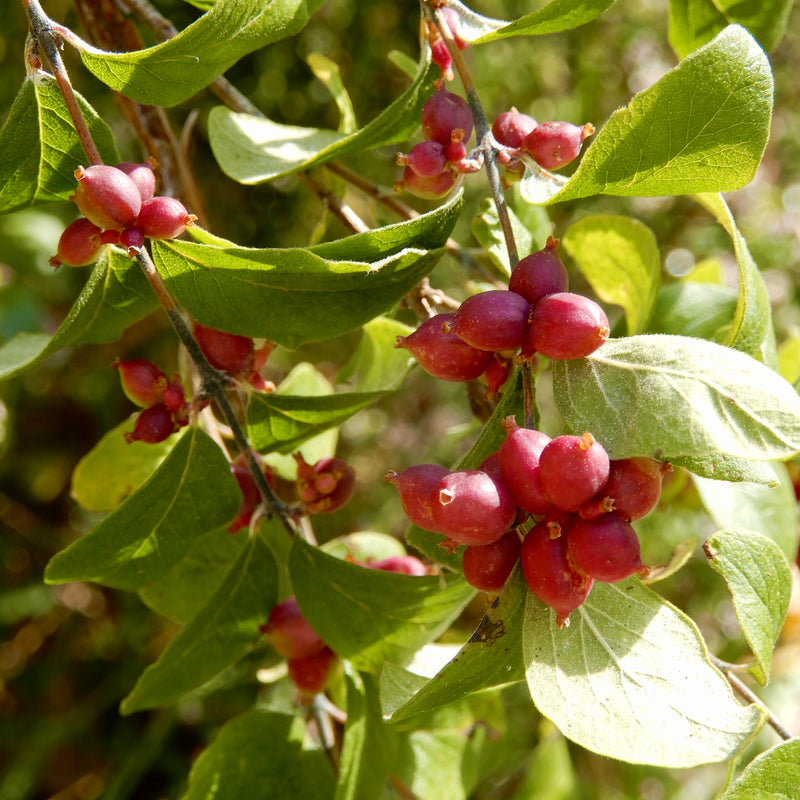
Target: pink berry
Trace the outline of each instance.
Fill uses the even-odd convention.
[[[486,544],[495,541],[508,531],[515,521],[516,508],[509,492],[498,478],[478,470],[461,470],[448,473],[437,485],[433,492],[432,515],[438,531],[445,534],[457,544]]]
[[[514,351],[521,348],[526,339],[530,304],[522,297],[516,293],[504,290],[491,290],[468,297],[459,307],[452,322],[446,325],[445,330],[454,333],[468,344],[478,349],[495,352],[507,350]]]
[[[377,561],[369,565],[374,569],[412,576],[424,576],[429,574],[428,567],[421,561],[417,558],[411,555],[398,555],[388,557]]]
[[[444,172],[447,166],[445,146],[438,142],[426,140],[415,145],[407,155],[398,154],[398,164],[408,165],[417,176],[431,178],[437,176]]]
[[[530,116],[513,109],[499,114],[492,124],[492,133],[497,142],[508,147],[516,149],[522,148],[524,139],[537,125],[536,120]]]
[[[649,573],[649,568],[643,565],[641,560],[639,539],[633,527],[614,513],[609,513],[593,520],[586,520],[575,516],[567,531],[566,537],[568,556],[574,566],[594,579],[604,582],[616,582],[637,573],[644,575]]]
[[[462,40],[458,34],[458,27],[460,19],[460,15],[456,9],[448,6],[441,6],[440,10],[444,17],[450,32],[459,50],[465,50],[469,44]]]
[[[492,360],[483,374],[483,378],[487,385],[485,397],[489,400],[495,400],[503,386],[511,375],[512,369],[512,363],[511,359],[501,357],[499,354],[495,353]]]
[[[266,636],[275,651],[287,658],[305,658],[318,654],[325,648],[325,644],[305,618],[294,596],[277,603],[272,609],[267,622],[261,629]]]
[[[551,294],[568,292],[568,277],[567,272],[556,252],[558,241],[550,236],[544,248],[521,259],[512,270],[509,282],[509,290],[515,292],[523,297],[534,307],[542,298]]]
[[[439,199],[448,194],[454,187],[456,180],[456,176],[450,169],[431,177],[423,177],[416,174],[408,165],[404,170],[402,180],[395,184],[395,191],[406,191],[422,199]]]
[[[536,162],[546,169],[557,169],[573,161],[579,154],[582,142],[590,135],[594,133],[594,127],[589,123],[581,127],[562,121],[541,123],[524,137],[523,148],[533,157]]]
[[[57,269],[61,264],[76,267],[86,266],[96,261],[104,244],[101,238],[102,230],[87,218],[79,218],[65,228],[59,239],[57,253],[49,261],[50,265]]]
[[[443,77],[450,79],[454,77],[452,71],[452,59],[443,38],[439,35],[438,31],[430,36],[431,59],[441,70]]]
[[[645,516],[656,507],[660,498],[663,475],[670,469],[669,465],[644,456],[610,461],[610,471],[608,480],[595,497],[582,506],[579,511],[581,518],[594,519],[612,510],[618,517],[628,521],[639,519]]]
[[[251,338],[225,332],[210,328],[195,322],[193,328],[194,335],[201,349],[212,366],[232,375],[237,375],[251,371],[254,357],[254,344]]]
[[[502,479],[517,506],[536,515],[546,514],[552,503],[544,492],[539,466],[539,458],[546,445],[550,443],[550,437],[539,431],[520,427],[512,416],[504,420],[503,424],[507,432],[506,437],[499,450],[498,457]]]
[[[125,434],[125,440],[129,443],[136,441],[147,443],[158,443],[166,439],[180,427],[176,423],[171,412],[163,404],[159,403],[143,410],[138,415],[133,432]]]
[[[445,333],[442,328],[446,324],[453,324],[454,314],[439,314],[425,321],[409,336],[397,338],[396,348],[406,348],[425,371],[439,379],[456,382],[473,380],[482,375],[492,362],[492,354],[475,348],[465,342],[454,333]]]
[[[541,601],[555,610],[558,627],[568,627],[570,613],[581,605],[588,595],[594,580],[575,568],[569,561],[567,553],[567,537],[563,536],[552,538],[546,523],[540,523],[529,531],[522,543],[520,557],[524,578],[529,588]]]
[[[117,359],[112,363],[112,367],[119,370],[122,388],[126,396],[134,403],[144,408],[148,408],[159,403],[163,402],[163,392],[169,386],[166,374],[163,370],[151,361],[143,359],[132,359],[124,361]]]
[[[148,200],[154,196],[156,184],[156,177],[152,165],[148,162],[141,163],[127,162],[123,162],[116,165],[116,168],[127,174],[139,189],[142,202]]]
[[[558,509],[569,512],[577,512],[579,508],[596,494],[607,481],[610,470],[609,456],[603,447],[590,433],[586,432],[580,436],[567,435],[559,436],[547,443],[539,455],[539,464],[542,486],[547,496]]]
[[[293,454],[298,464],[297,491],[307,513],[311,514],[322,513],[332,513],[346,504],[352,497],[355,491],[355,474],[351,466],[341,458],[332,457],[320,459],[312,465],[306,462],[300,452]]]
[[[172,239],[183,233],[187,226],[193,225],[196,219],[195,215],[189,214],[184,205],[177,199],[165,196],[157,196],[143,202],[135,224],[141,230],[145,237],[153,239]]]
[[[421,464],[409,467],[399,473],[391,471],[384,477],[397,488],[403,510],[410,521],[414,524],[428,531],[438,532],[432,513],[433,493],[440,480],[449,474],[449,470],[439,465],[431,464]]]
[[[473,127],[472,113],[468,104],[463,98],[441,87],[426,100],[421,113],[423,134],[426,139],[438,142],[446,147],[451,140],[454,129],[463,131],[463,142],[468,141],[472,133]]]
[[[134,225],[142,204],[140,191],[130,177],[116,167],[99,164],[86,168],[80,167],[74,172],[79,184],[71,199],[76,203],[83,214],[96,225],[103,229],[121,230]]]
[[[288,676],[297,688],[303,701],[310,702],[313,696],[325,690],[329,683],[333,674],[337,659],[336,655],[329,647],[324,647],[320,652],[309,656],[297,658],[289,658],[287,662]]]
[[[545,295],[534,307],[529,328],[527,347],[551,359],[572,359],[586,357],[595,351],[608,339],[610,331],[608,318],[602,308],[592,300],[579,294],[566,292]]]
[[[496,594],[503,588],[520,555],[520,539],[516,530],[511,530],[495,542],[485,545],[471,545],[466,547],[463,554],[462,565],[464,576],[468,583],[480,591]]]

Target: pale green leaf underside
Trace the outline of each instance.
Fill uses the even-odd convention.
[[[635,580],[617,584],[595,584],[586,602],[572,614],[569,628],[556,628],[555,613],[529,594],[523,633],[523,648],[531,697],[539,710],[554,722],[568,738],[593,751],[617,760],[668,767],[688,767],[729,759],[748,742],[762,722],[761,712],[754,706],[739,706],[727,681],[710,663],[700,634],[690,619]]]
[[[592,432],[614,458],[642,455],[658,455],[663,458],[723,454],[746,459],[763,460],[787,458],[800,450],[800,399],[791,385],[766,366],[746,354],[705,340],[663,335],[644,335],[609,341],[588,358],[557,362],[554,366],[555,397],[560,411],[572,430]]]
[[[529,171],[521,186],[522,197],[532,203],[558,202],[600,194],[631,196],[654,196],[729,191],[745,186],[754,176],[767,142],[772,110],[773,82],[769,62],[755,40],[740,26],[730,26],[704,47],[689,56],[649,88],[636,95],[626,108],[614,112],[587,149],[575,174],[564,184],[562,178],[549,180]]]
[[[760,755],[747,766],[737,780],[720,796],[718,800],[798,800],[800,796],[800,737],[779,744]]]
[[[218,0],[208,12],[168,41],[140,51],[121,53],[82,52],[81,56],[85,65],[94,75],[113,89],[140,102],[168,107],[184,101],[216,79],[244,55],[298,32],[320,4],[319,0],[227,0]]]
[[[789,565],[777,544],[762,534],[742,529],[718,531],[703,545],[710,566],[724,577],[731,593],[735,612],[743,633],[757,661],[750,670],[762,685],[767,684],[773,650],[779,636],[787,612],[792,586],[792,579]]]

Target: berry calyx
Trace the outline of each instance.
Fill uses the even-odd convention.
[[[425,321],[410,335],[397,337],[396,348],[405,348],[415,357],[423,370],[439,379],[456,382],[473,380],[483,374],[493,360],[492,354],[475,348],[465,342],[454,333],[446,333],[443,329],[444,325],[453,323],[454,315],[449,313],[437,315]]]
[[[533,308],[528,335],[527,349],[538,352],[551,359],[572,359],[586,357],[595,351],[608,339],[610,331],[608,319],[602,308],[592,300],[582,295],[568,292],[559,292],[542,297]]]
[[[136,441],[147,443],[158,443],[165,440],[180,427],[167,407],[162,402],[145,409],[138,415],[133,431],[125,434],[125,440],[129,443]]]
[[[603,487],[608,478],[610,470],[610,461],[607,453],[603,447],[590,433],[586,432],[580,436],[564,435],[556,437],[544,447],[539,456],[539,467],[542,485],[546,495],[559,510],[570,512],[576,512]]]
[[[525,298],[533,307],[544,297],[551,294],[568,292],[568,274],[556,251],[558,240],[549,237],[544,248],[521,259],[512,270],[509,280],[509,289]]]
[[[164,390],[168,388],[169,384],[166,373],[154,363],[145,359],[132,359],[124,361],[117,359],[110,365],[119,371],[122,389],[130,401],[144,408],[148,408],[162,402]],[[170,412],[177,409],[169,407]]]
[[[142,204],[141,195],[137,186],[125,172],[112,166],[97,164],[87,168],[79,167],[74,173],[79,185],[71,198],[78,206],[85,217],[102,229],[122,230],[134,225]]]
[[[435,464],[419,464],[407,468],[401,472],[389,471],[384,478],[394,485],[398,491],[402,508],[409,520],[414,524],[428,531],[439,532],[433,517],[433,493],[437,485],[450,472],[446,468]]]
[[[50,265],[55,269],[64,264],[75,267],[86,266],[96,261],[104,244],[101,238],[102,229],[86,218],[79,218],[65,228],[59,239],[57,253],[49,259]]]
[[[295,597],[291,596],[275,605],[271,611],[266,624],[261,627],[261,632],[266,635],[273,649],[281,655],[290,659],[311,657],[319,653],[327,646],[310,625],[304,616]]]
[[[574,518],[567,531],[566,539],[569,558],[574,566],[594,579],[604,582],[616,582],[637,573],[645,577],[650,572],[650,568],[642,564],[638,536],[631,525],[614,513],[609,513],[593,520],[588,520],[578,517]]]
[[[514,351],[520,349],[527,336],[528,318],[530,311],[530,304],[522,297],[516,293],[504,290],[490,290],[469,297],[462,302],[451,323],[445,323],[444,332],[454,333],[468,344],[476,349],[494,352],[508,350]]]
[[[453,131],[459,129],[464,132],[462,138],[464,142],[468,141],[472,133],[473,127],[473,119],[469,105],[464,99],[440,86],[435,93],[428,98],[423,106],[421,114],[423,135],[426,139],[438,142],[446,147],[451,140]]]
[[[470,545],[465,548],[462,559],[462,567],[464,576],[468,583],[478,590],[493,594],[499,593],[505,584],[519,558],[521,545],[519,536],[516,530],[510,530],[496,541],[486,545]]]
[[[544,122],[537,126],[525,136],[522,147],[533,157],[536,162],[546,169],[557,169],[573,161],[579,154],[582,142],[589,136],[593,134],[595,129],[591,123],[587,123],[582,127],[563,121]]]
[[[211,365],[216,368],[232,375],[237,375],[252,371],[254,355],[254,345],[251,338],[225,332],[208,327],[195,322],[193,326],[193,332],[198,344]]]

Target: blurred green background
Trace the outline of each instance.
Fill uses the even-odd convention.
[[[148,357],[172,371],[177,367],[175,339],[158,312],[129,329],[119,343],[63,351],[0,388],[0,800],[124,798],[179,798],[191,760],[224,721],[255,703],[260,689],[252,677],[263,651],[229,674],[221,691],[168,710],[120,718],[116,706],[175,630],[173,625],[150,612],[135,596],[83,583],[46,588],[40,578],[48,559],[96,521],[70,498],[70,477],[77,462],[105,433],[133,412],[110,365],[115,357]],[[489,118],[513,106],[541,120],[559,119],[602,126],[609,115],[677,62],[668,44],[666,1],[620,0],[597,21],[565,34],[499,41],[465,53]],[[372,119],[402,91],[408,80],[386,57],[395,50],[417,59],[420,8],[409,0],[328,0],[302,33],[243,59],[226,76],[273,120],[295,125],[337,128],[338,111],[325,87],[314,77],[304,59],[319,52],[338,63],[361,125]],[[443,384],[414,369],[400,393],[349,421],[341,431],[339,452],[356,467],[360,485],[354,502],[317,526],[321,540],[366,528],[402,535],[406,524],[394,491],[381,476],[421,461],[450,464],[469,447],[479,426],[460,385]],[[570,747],[542,725],[521,688],[507,690],[507,735],[489,752],[493,762],[475,796],[482,798],[642,798],[646,800],[711,798],[724,779],[724,767],[710,767],[684,772],[625,767]],[[776,79],[775,114],[770,145],[755,181],[727,198],[771,292],[779,342],[799,333],[800,245],[800,16],[794,11],[784,40],[770,56]],[[205,115],[218,101],[207,92],[167,112],[178,132],[196,108],[200,113],[191,135],[189,155],[215,233],[248,246],[303,246],[325,220],[325,238],[337,238],[347,233],[296,177],[250,188],[233,183],[215,166],[205,132]],[[72,205],[37,207],[0,218],[0,343],[22,331],[54,331],[79,292],[88,272],[48,266],[63,226],[77,215]],[[735,262],[728,236],[700,207],[687,198],[594,198],[556,206],[549,212],[556,237],[585,213],[631,214],[654,229],[666,270],[714,257],[735,277]],[[718,654],[735,659],[743,652],[721,582],[699,563],[663,586],[668,597],[691,611]],[[0,119],[4,118],[25,75],[23,51],[26,29],[22,0],[5,0],[0,43]],[[74,84],[113,127],[124,159],[142,159],[135,135],[119,115],[110,92],[87,73],[67,47],[65,55]],[[274,354],[266,374],[276,382],[298,361],[311,361],[332,380],[352,349],[354,336]],[[793,637],[785,642],[773,693],[797,715],[800,705],[797,610]],[[674,479],[675,512],[666,524],[701,540],[710,528],[690,488]],[[347,165],[388,190],[398,178],[392,147],[349,158]],[[467,208],[454,236],[464,247],[475,247],[468,224],[489,191],[481,174],[467,179]],[[464,294],[464,266],[446,256],[430,280],[457,298]],[[510,20],[541,4],[476,0],[476,11]],[[396,219],[354,191],[346,198],[371,225],[385,224]],[[156,6],[181,29],[200,12],[181,0],[162,0]],[[78,18],[70,0],[45,2],[49,16],[79,31]],[[556,741],[549,769],[530,761],[534,743]],[[481,613],[480,601],[469,608],[453,638],[466,637]],[[546,425],[559,426],[543,383],[541,393]],[[413,324],[411,311],[400,311],[400,319]],[[465,280],[485,280],[485,275],[468,273]],[[781,669],[795,678],[781,683]]]

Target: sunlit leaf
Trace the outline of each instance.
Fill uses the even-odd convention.
[[[797,800],[800,783],[800,739],[795,738],[776,745],[750,762],[736,781],[720,796],[718,800]]]

